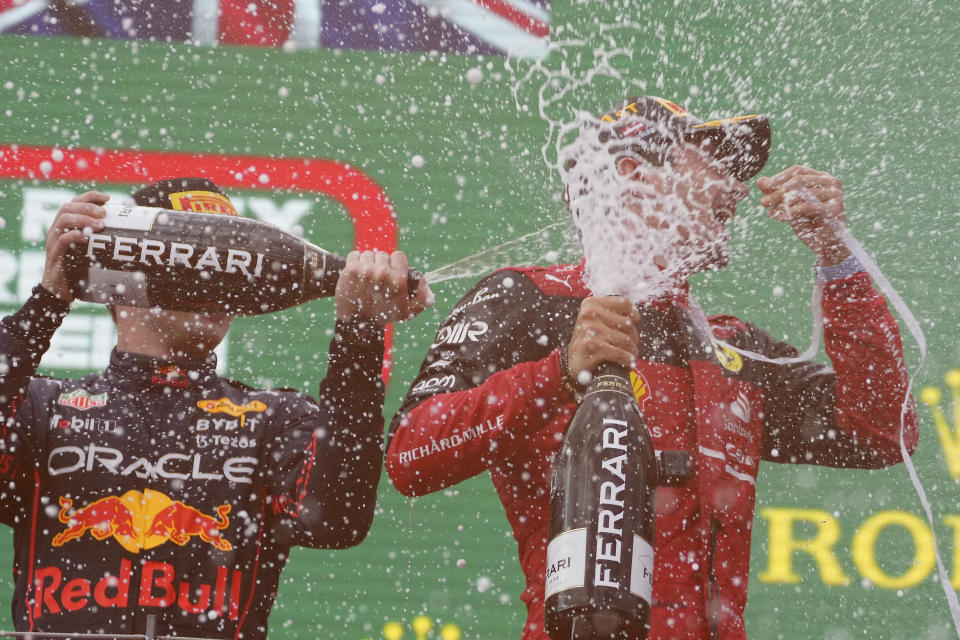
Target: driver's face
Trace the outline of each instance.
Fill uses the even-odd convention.
[[[671,208],[671,220],[665,220],[655,207],[639,200],[630,208],[645,219],[646,225],[652,228],[662,228],[675,225],[676,231],[682,241],[690,244],[692,250],[702,252],[701,260],[691,267],[695,270],[725,266],[730,260],[728,223],[736,213],[737,203],[746,197],[748,190],[746,186],[729,175],[720,162],[708,153],[709,148],[702,148],[690,143],[675,146],[663,168],[647,171],[638,159],[630,157],[619,158],[616,167],[622,177],[643,183],[654,191],[656,198],[671,198],[683,205],[678,208],[686,214],[677,218],[677,207]]]

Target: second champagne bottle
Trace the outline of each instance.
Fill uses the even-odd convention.
[[[106,204],[105,228],[88,236],[85,242],[67,255],[66,272],[75,298],[91,302],[141,307],[158,307],[171,310],[242,315],[256,315],[278,311],[314,299],[333,295],[346,259],[264,222],[241,217],[180,211],[149,207]],[[422,274],[411,268],[407,282],[408,292],[415,292]]]

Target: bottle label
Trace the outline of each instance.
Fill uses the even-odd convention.
[[[547,563],[545,585],[545,599],[556,593],[570,588],[583,587],[585,583],[587,543],[587,528],[580,528],[561,533],[549,542],[547,549]]]
[[[105,204],[106,214],[103,220],[106,227],[122,229],[146,231],[151,229],[156,218],[161,210],[153,207],[132,206]]]
[[[587,396],[600,392],[612,392],[621,394],[631,398],[635,397],[631,387],[624,378],[616,375],[599,375],[592,380],[590,384]]]
[[[654,555],[653,547],[641,537],[634,535],[633,540],[630,592],[645,600],[648,604],[652,602]]]

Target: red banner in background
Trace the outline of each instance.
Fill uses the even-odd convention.
[[[397,248],[396,216],[390,201],[381,187],[368,176],[354,167],[331,160],[300,158],[271,158],[267,157],[121,150],[69,149],[36,146],[0,145],[0,179],[18,179],[104,183],[146,184],[170,177],[186,175],[209,178],[225,190],[240,189],[320,193],[334,199],[344,207],[354,224],[354,249],[392,251]],[[388,384],[392,363],[392,326],[387,326],[383,379]]]

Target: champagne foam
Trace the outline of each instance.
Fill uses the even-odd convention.
[[[597,134],[602,123],[588,114],[581,114],[575,122],[564,129],[576,133],[575,139],[558,150],[558,163],[565,168],[561,175],[565,196],[581,241],[585,263],[585,282],[595,294],[624,296],[636,303],[670,294],[680,288],[688,276],[699,271],[723,266],[729,259],[729,230],[712,214],[708,192],[717,180],[705,180],[700,183],[668,160],[662,168],[628,152],[611,153],[608,147],[611,141],[601,142]],[[631,156],[639,165],[637,171],[643,178],[620,174],[615,163],[624,156]],[[701,154],[703,161],[712,160]]]

